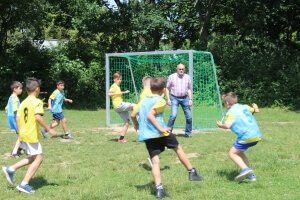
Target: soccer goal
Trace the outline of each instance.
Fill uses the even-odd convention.
[[[122,82],[120,86],[122,91],[130,90],[130,93],[122,96],[124,101],[127,102],[138,103],[139,99],[139,95],[143,88],[142,85],[142,78],[147,75],[154,77],[164,77],[167,79],[169,75],[176,72],[176,66],[180,63],[184,64],[186,68],[186,73],[189,74],[192,80],[193,102],[192,110],[193,118],[193,129],[208,129],[217,128],[216,122],[222,119],[222,105],[216,73],[216,69],[212,54],[208,52],[189,50],[178,50],[176,51],[164,51],[125,53],[112,53],[106,54],[106,93],[107,95],[110,87],[113,83],[113,74],[118,71],[122,74]],[[107,126],[112,126],[122,124],[122,120],[119,116],[113,109],[112,103],[110,97],[106,95],[106,122]],[[176,128],[185,128],[185,116],[180,106],[174,126]],[[171,110],[167,105],[164,114],[164,120],[167,124]]]

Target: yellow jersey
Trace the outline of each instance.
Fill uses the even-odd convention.
[[[115,95],[111,96],[112,101],[114,109],[115,108],[119,106],[117,105],[120,105],[123,101],[122,95],[121,94],[119,95]],[[114,93],[120,93],[121,91],[120,87],[115,83],[110,87],[109,92]]]
[[[39,99],[34,96],[29,95],[21,104],[17,114],[20,120],[20,129],[19,131],[20,141],[24,142],[33,143],[38,143],[40,139],[39,127],[39,123],[36,120],[35,115],[39,114],[42,115],[44,114],[43,106],[43,102]]]

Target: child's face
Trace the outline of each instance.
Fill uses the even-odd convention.
[[[14,88],[14,92],[16,95],[20,95],[22,92],[22,87],[16,87],[18,88]]]
[[[63,83],[57,85],[57,89],[60,91],[64,90],[64,86],[65,87]]]
[[[115,78],[114,80],[114,84],[115,83],[118,85],[120,85],[122,81],[122,77],[118,77],[120,78]]]

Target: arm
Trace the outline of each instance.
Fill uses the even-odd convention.
[[[168,127],[169,128],[165,128],[161,127],[161,126],[157,121],[155,117],[156,113],[156,111],[152,108],[149,112],[147,116],[150,121],[161,133],[165,133],[170,131],[172,129]]]
[[[36,121],[48,131],[46,132],[50,132],[52,135],[56,135],[56,131],[53,130],[55,129],[50,128],[46,123],[40,114],[36,114],[35,117]]]
[[[115,92],[110,92],[109,91],[108,96],[112,97],[110,96],[121,95],[126,94],[131,92],[128,90],[127,90],[123,92],[119,92],[113,93]]]
[[[258,113],[259,112],[259,108],[258,108],[257,104],[253,103],[252,106],[254,109],[254,113]]]
[[[227,123],[223,124],[221,123],[223,122],[217,121],[217,124],[219,128],[227,129],[231,129],[230,128],[232,124]]]
[[[74,101],[71,99],[64,98],[64,101],[71,103]]]
[[[50,97],[48,100],[48,110],[52,110],[52,99]]]
[[[188,89],[188,93],[187,91],[189,100],[189,105],[192,106],[193,104],[192,96],[192,92],[191,89]]]
[[[137,119],[136,115],[137,117],[137,112],[133,110],[131,114],[131,118],[134,125],[134,128],[137,132],[138,128],[138,123]]]
[[[172,104],[170,98],[170,93],[168,88],[166,88],[166,93],[167,103],[170,107]]]

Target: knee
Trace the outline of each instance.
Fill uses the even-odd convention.
[[[67,122],[66,118],[64,118],[60,121],[63,121],[61,122],[65,124]]]

